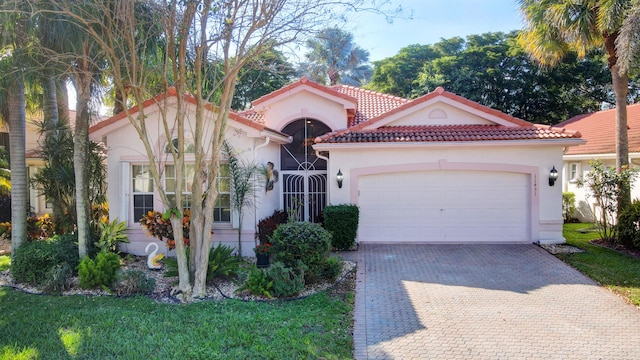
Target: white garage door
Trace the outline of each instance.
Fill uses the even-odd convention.
[[[525,174],[500,172],[464,171],[423,171],[419,172],[393,173],[362,176],[359,182],[359,195],[360,221],[358,239],[363,242],[513,242],[530,242],[530,203],[529,176]]]

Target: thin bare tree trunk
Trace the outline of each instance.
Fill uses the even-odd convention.
[[[9,129],[11,168],[11,180],[12,184],[11,193],[11,220],[12,226],[11,243],[14,250],[20,247],[27,237],[26,219],[28,210],[28,181],[25,155],[26,149],[25,139],[26,125],[25,98],[24,80],[21,73],[18,69],[14,74],[15,78],[11,87],[8,89]],[[12,258],[16,252],[12,251]]]

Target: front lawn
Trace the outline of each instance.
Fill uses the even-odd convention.
[[[622,296],[635,305],[640,307],[640,259],[636,258],[602,247],[590,244],[589,241],[599,237],[598,232],[580,232],[593,226],[589,224],[581,224],[565,224],[563,234],[568,244],[585,250],[585,252],[566,255],[556,255],[561,259],[609,289]]]
[[[353,301],[353,293],[349,294],[345,301],[320,293],[301,300],[280,302],[207,301],[186,305],[158,304],[145,297],[127,298],[103,297],[31,295],[0,286],[0,359],[63,359],[67,358],[110,359],[294,359],[306,358],[351,359],[353,349],[351,332]]]

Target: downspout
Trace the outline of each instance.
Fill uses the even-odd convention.
[[[254,195],[253,193],[254,199],[254,244],[257,245],[256,236],[258,232],[258,228],[257,227],[258,223],[257,216],[257,201],[256,197],[257,191],[254,191]],[[264,143],[261,144],[253,148],[253,158],[254,162],[256,161],[257,157],[258,150],[266,146],[270,143],[270,137],[266,135]]]
[[[255,161],[257,157],[257,153],[260,148],[267,146],[270,142],[270,137],[266,136],[265,141],[264,143],[259,145],[254,148],[253,153],[254,151],[253,155],[254,161]]]

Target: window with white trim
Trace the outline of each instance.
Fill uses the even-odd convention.
[[[195,172],[194,171],[194,164],[185,164],[183,174],[182,208],[186,209],[190,209],[192,200],[192,185]],[[176,172],[174,165],[165,165],[165,187],[167,196],[172,206],[175,207]]]
[[[220,164],[220,166],[216,180],[216,185],[218,194],[214,208],[214,223],[230,223],[231,221],[230,187],[230,177],[228,164]]]
[[[154,210],[153,203],[154,205],[154,184],[149,165],[132,165],[131,168],[133,208],[133,220],[137,222],[150,211]]]
[[[569,166],[569,172],[568,176],[570,182],[571,181],[577,180],[580,175],[579,172],[579,164],[577,163],[570,163]]]

